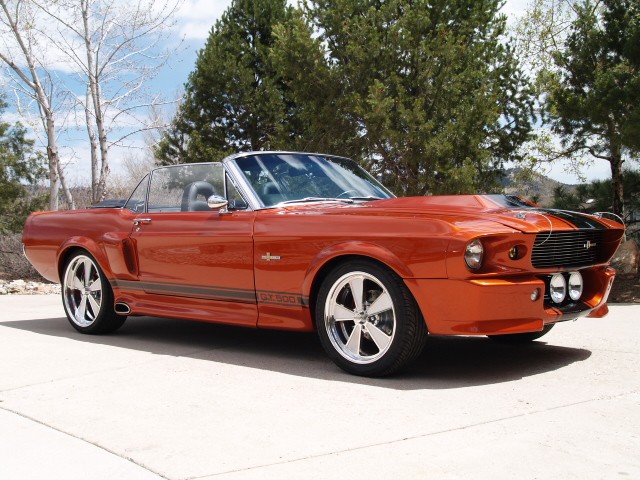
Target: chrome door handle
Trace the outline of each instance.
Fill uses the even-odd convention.
[[[143,224],[150,224],[152,220],[151,218],[137,218],[133,220],[133,225],[137,226]]]

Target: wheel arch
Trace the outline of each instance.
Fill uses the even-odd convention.
[[[58,274],[61,282],[63,281],[64,269],[70,257],[77,252],[86,252],[93,257],[108,279],[111,275],[111,271],[106,256],[95,241],[91,239],[82,237],[76,237],[69,240],[63,244],[59,251],[57,264]]]
[[[360,242],[350,242],[346,244],[334,245],[318,254],[307,270],[303,284],[303,295],[309,299],[309,306],[313,324],[315,329],[315,309],[318,292],[324,280],[331,271],[341,264],[353,260],[367,260],[392,271],[402,278],[408,278],[412,276],[411,270],[390,251],[377,245]]]

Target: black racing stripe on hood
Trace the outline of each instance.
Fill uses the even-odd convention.
[[[607,230],[606,226],[600,222],[594,217],[574,212],[564,210],[544,209],[536,208],[536,210],[561,219],[573,225],[578,229],[587,230]]]
[[[572,225],[578,229],[595,230],[603,230],[608,228],[607,226],[598,221],[595,217],[575,212],[565,210],[549,209],[541,208],[528,202],[519,197],[514,195],[498,194],[488,194],[487,197],[509,209],[530,209],[534,211],[543,213],[563,220]]]

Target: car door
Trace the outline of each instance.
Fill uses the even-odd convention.
[[[225,175],[222,164],[195,164],[184,166],[164,167],[153,171],[149,185],[146,212],[138,214],[134,220],[131,236],[137,255],[140,287],[148,294],[168,296],[177,297],[206,300],[224,309],[235,310],[238,314],[233,323],[255,325],[257,316],[253,271],[253,246],[252,235],[255,212],[240,210],[223,213],[208,208],[206,200],[209,195],[226,196]]]

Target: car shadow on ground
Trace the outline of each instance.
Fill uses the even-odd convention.
[[[504,345],[483,337],[452,337],[432,336],[420,357],[401,373],[382,379],[363,378],[344,373],[328,359],[314,334],[252,329],[188,321],[149,317],[133,317],[118,332],[108,335],[92,336],[78,333],[69,324],[66,318],[61,318],[0,322],[0,326],[13,328],[49,336],[65,338],[80,342],[112,346],[163,355],[171,355],[240,366],[323,380],[347,382],[401,390],[436,389],[448,389],[507,382],[538,374],[556,370],[590,358],[591,352],[585,349],[553,345],[540,340],[526,345]]]

